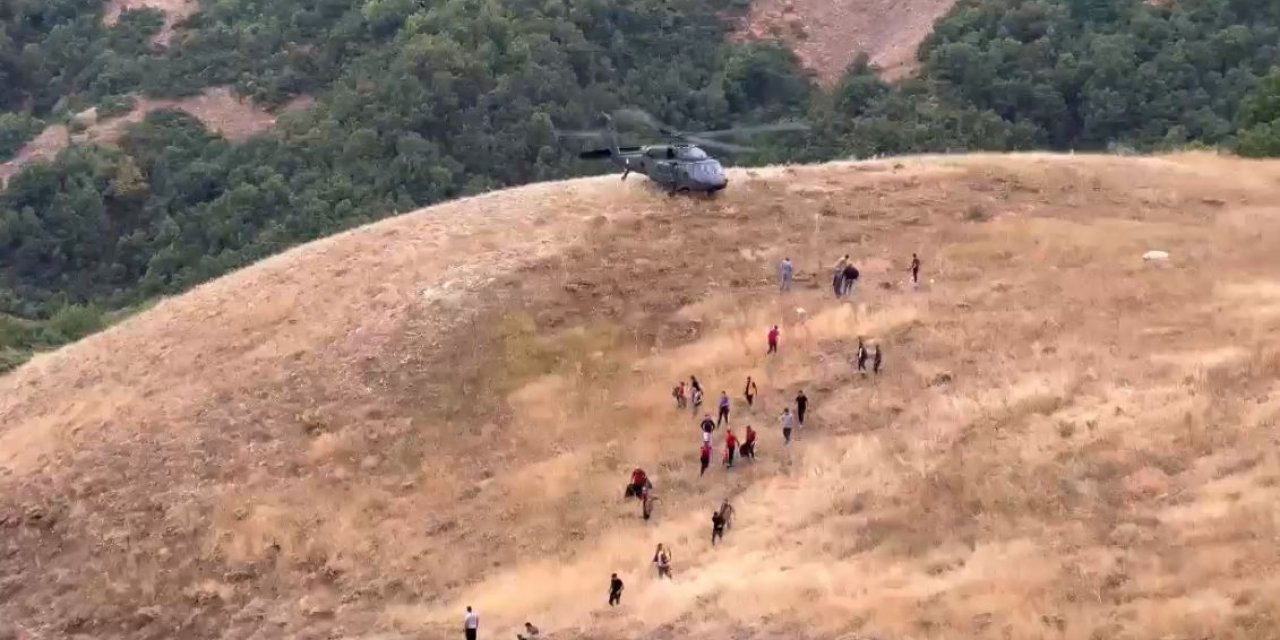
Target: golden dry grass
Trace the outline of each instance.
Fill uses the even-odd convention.
[[[0,379],[0,636],[114,638],[433,638],[456,634],[464,604],[480,609],[484,637],[504,637],[527,618],[558,638],[806,637],[817,638],[1259,638],[1280,636],[1280,462],[1273,449],[1279,367],[1280,165],[1199,155],[1141,158],[975,155],[735,171],[730,190],[717,200],[667,199],[640,182],[603,178],[537,185],[441,205],[299,248],[202,287]],[[752,422],[762,435],[758,462],[697,477],[695,420],[669,406],[670,385],[694,373],[705,383],[709,408],[723,388],[737,399],[747,374],[761,385],[756,409],[735,408],[735,423]],[[661,502],[650,524],[619,496],[628,470],[638,464],[653,473]],[[865,273],[854,303],[830,301],[825,265],[850,252]],[[812,418],[789,449],[781,447],[777,413],[801,387],[812,398]],[[878,379],[858,376],[849,365],[858,336],[885,347],[886,369]],[[725,496],[734,496],[738,519],[722,547],[709,546],[707,512]],[[659,583],[647,563],[659,540],[675,549],[675,580]],[[800,267],[796,291],[782,298],[774,289],[774,265],[786,254]],[[605,584],[615,570],[628,582],[621,609],[605,606]],[[910,288],[905,269],[913,250],[923,257],[925,284]],[[782,325],[782,354],[765,358],[764,331]],[[1141,260],[1152,247],[1170,252],[1168,264]]]

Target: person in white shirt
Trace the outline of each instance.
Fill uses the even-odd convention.
[[[790,412],[789,408],[784,408],[781,420],[783,434],[784,436],[784,444],[789,444],[791,440],[791,436],[794,425],[795,424],[793,415]]]
[[[470,606],[466,606],[466,614],[464,618],[464,628],[466,640],[477,640],[478,626],[478,615],[474,612]]]

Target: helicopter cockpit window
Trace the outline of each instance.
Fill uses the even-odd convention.
[[[689,160],[693,161],[704,160],[708,158],[707,154],[701,149],[697,147],[682,147],[677,150],[679,158],[683,160]]]
[[[714,160],[708,160],[706,161],[698,162],[688,165],[688,173],[694,179],[706,182],[716,182],[723,181],[725,177],[725,173],[723,168],[720,163]]]

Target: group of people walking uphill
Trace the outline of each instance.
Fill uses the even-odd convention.
[[[746,424],[743,437],[739,438],[733,427],[734,403],[727,391],[721,391],[716,406],[716,416],[702,412],[704,389],[697,377],[690,375],[687,386],[684,380],[676,384],[671,393],[678,411],[688,410],[696,418],[701,412],[702,418],[697,422],[701,440],[699,450],[699,477],[704,476],[710,467],[715,447],[715,433],[723,428],[723,466],[731,470],[737,460],[756,460],[758,435],[752,424]],[[797,429],[802,429],[810,412],[810,397],[800,388],[792,401],[783,407],[779,419],[783,445],[789,445]],[[832,291],[838,299],[851,298],[861,274],[846,254],[831,267]],[[655,500],[652,481],[643,469],[635,468],[626,487],[624,497],[638,499],[642,506],[641,513],[645,520],[651,519]],[[877,342],[870,351],[859,336],[853,363],[859,375],[879,375],[883,362],[883,348]],[[711,515],[711,545],[723,542],[726,531],[732,527],[733,508],[727,498]],[[672,578],[673,554],[667,545],[660,543],[655,548],[651,561],[660,580]],[[758,408],[759,386],[753,376],[747,376],[741,392],[748,417]],[[792,290],[796,273],[795,266],[788,256],[778,266],[779,290],[784,293]],[[617,573],[612,573],[608,585],[608,606],[621,606],[624,583]],[[781,330],[774,324],[766,334],[766,358],[779,354]],[[477,640],[479,616],[468,606],[463,626],[468,640]],[[910,265],[911,283],[918,286],[922,262],[913,253]],[[517,640],[532,640],[539,637],[539,629],[526,621],[524,633],[517,634]]]

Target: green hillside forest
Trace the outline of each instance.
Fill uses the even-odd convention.
[[[598,113],[626,106],[642,108],[677,126],[710,128],[785,118],[805,118],[813,131],[759,140],[759,151],[733,159],[739,164],[938,151],[1052,149],[1149,151],[1203,145],[1254,155],[1280,155],[1280,3],[1251,0],[1177,0],[1153,5],[1135,0],[963,0],[919,49],[920,72],[892,86],[880,80],[864,59],[854,63],[834,89],[820,90],[781,45],[730,43],[731,18],[747,11],[745,0],[225,0],[205,2],[166,49],[149,43],[164,21],[155,10],[128,10],[114,27],[103,27],[101,0],[0,0],[0,159],[8,158],[43,128],[91,105],[112,114],[129,109],[130,96],[179,97],[224,84],[268,109],[303,94],[317,99],[313,109],[282,115],[274,133],[233,145],[181,111],[156,111],[130,129],[117,147],[72,145],[51,164],[26,166],[0,195],[0,369],[15,367],[35,351],[82,337],[140,306],[299,243],[434,202],[511,185],[597,172],[556,139],[554,130],[593,126]]]

